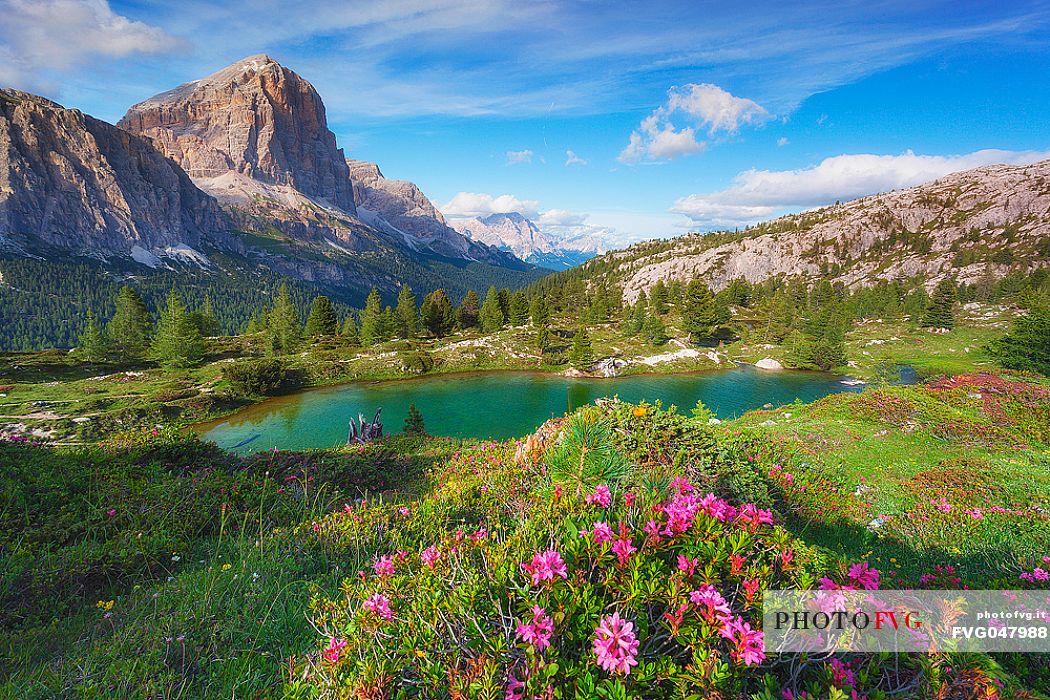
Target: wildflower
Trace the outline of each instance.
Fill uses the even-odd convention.
[[[942,513],[949,513],[952,509],[952,505],[943,498],[940,501],[935,503],[938,510]]]
[[[855,674],[847,665],[837,658],[833,658],[830,663],[832,671],[832,679],[834,684],[840,688],[844,686],[853,687],[856,682]]]
[[[763,647],[763,635],[761,631],[752,629],[749,623],[738,617],[725,619],[720,635],[730,641],[732,647],[729,655],[736,661],[741,662],[747,666],[760,664],[765,657]]]
[[[772,524],[773,520],[771,511],[757,508],[752,502],[744,505],[737,516],[737,520],[748,528],[751,532],[755,532],[760,524]]]
[[[622,673],[629,676],[631,667],[636,666],[639,643],[634,633],[634,627],[632,622],[621,619],[615,611],[612,615],[602,617],[595,631],[596,637],[593,644],[593,649],[596,655],[598,664],[601,668],[611,673]]]
[[[628,492],[624,494],[624,503],[626,507],[631,507],[637,499],[637,495],[632,491],[628,491]]]
[[[700,508],[700,500],[690,494],[679,494],[672,498],[670,502],[664,506],[664,511],[667,516],[667,526],[663,534],[672,535],[684,533],[691,527]]]
[[[486,539],[489,533],[485,527],[481,527],[469,536],[474,543],[478,543]]]
[[[681,571],[685,573],[686,578],[692,578],[700,562],[700,558],[691,558],[683,554],[679,554],[677,561],[677,568]]]
[[[389,599],[385,596],[377,593],[373,595],[364,602],[363,607],[366,611],[373,613],[382,619],[388,622],[393,620],[393,612],[390,607]]]
[[[563,494],[563,490],[560,484],[556,485],[553,493],[555,501],[559,501]]]
[[[709,516],[721,522],[727,522],[736,516],[736,510],[725,501],[710,493],[699,500],[698,506],[702,510]]]
[[[736,554],[731,554],[729,558],[731,566],[730,575],[735,576],[740,576],[743,572],[743,566],[746,561],[742,555]]]
[[[608,508],[611,503],[611,490],[604,484],[599,484],[591,495],[587,496],[585,500],[588,505],[597,505],[602,508]]]
[[[505,697],[505,700],[524,700],[524,682],[516,678],[512,673],[508,673],[507,685]]]
[[[982,510],[979,508],[972,509],[966,509],[965,514],[969,516],[974,520],[983,520],[984,516]]]
[[[669,612],[665,612],[663,617],[668,623],[671,629],[672,636],[677,636],[680,627],[684,619],[684,614],[688,609],[688,603],[684,603],[673,613]]]
[[[612,551],[617,557],[619,566],[625,566],[629,559],[632,553],[637,552],[637,550],[633,545],[629,538],[622,538],[615,541],[612,547]]]
[[[542,607],[537,605],[532,608],[533,618],[532,623],[519,623],[517,627],[517,635],[525,642],[534,646],[536,650],[541,652],[550,646],[550,641],[553,631],[553,620]]]
[[[106,515],[108,518],[112,518],[116,516],[117,512],[116,509],[110,508],[112,509],[107,510]]]
[[[862,588],[868,590],[877,590],[879,585],[879,571],[868,566],[867,562],[861,562],[851,566],[848,572],[849,579],[853,581]]]
[[[344,639],[339,639],[332,637],[326,649],[323,651],[322,656],[325,661],[334,664],[339,661],[341,650],[347,646],[347,641]]]
[[[632,413],[634,417],[644,417],[647,412],[647,408],[644,406],[637,406],[633,408]]]
[[[745,579],[741,584],[745,591],[745,595],[748,602],[753,602],[758,590],[760,586],[760,581],[757,579]]]
[[[660,539],[660,533],[661,531],[660,524],[655,520],[650,519],[642,529],[645,533],[653,538],[658,542]]]
[[[395,571],[394,563],[391,555],[385,555],[377,559],[377,560],[374,564],[374,571],[377,576],[384,577],[393,575]]]
[[[105,601],[99,600],[96,604],[97,608],[104,611],[108,611],[112,610],[115,604],[114,600]]]
[[[405,506],[401,506],[398,510],[399,515],[403,517],[408,517],[410,514],[410,509]]]
[[[720,621],[729,617],[731,613],[728,603],[712,585],[706,585],[689,594],[690,602],[698,607],[700,615],[709,622]]]
[[[614,534],[610,526],[603,521],[596,521],[592,527],[590,534],[595,544],[602,544],[614,540]]]
[[[425,565],[429,568],[433,569],[441,557],[441,552],[436,546],[432,545],[424,550],[421,555],[421,559],[424,565]]]
[[[556,577],[567,578],[567,568],[558,551],[554,550],[549,550],[537,553],[533,557],[531,564],[523,564],[521,568],[532,577],[532,583],[535,587],[544,581],[552,581]]]
[[[227,571],[231,569],[233,565],[227,562],[223,564],[221,568],[222,568],[223,571]]]
[[[673,479],[671,483],[671,488],[679,495],[693,493],[695,489],[688,479],[680,476]]]

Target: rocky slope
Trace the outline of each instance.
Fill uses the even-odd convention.
[[[854,287],[881,279],[923,276],[931,286],[948,275],[972,283],[990,269],[999,276],[1014,268],[1025,268],[1050,263],[1050,160],[1026,166],[995,165],[952,174],[933,182],[781,218],[738,232],[688,235],[666,241],[647,242],[603,257],[614,266],[611,274],[621,281],[627,301],[633,302],[640,291],[649,289],[658,280],[701,278],[717,290],[736,277],[756,283],[770,278],[799,276],[811,280],[825,278]]]
[[[513,252],[518,258],[547,269],[560,270],[574,267],[607,250],[601,239],[592,236],[564,237],[552,235],[542,231],[531,221],[518,212],[506,213],[496,213],[486,216],[456,221],[452,224],[456,229],[475,240],[500,249]]]
[[[200,259],[196,249],[206,240],[213,245],[221,245],[228,223],[216,202],[195,186],[186,173],[142,139],[84,114],[33,95],[11,90],[0,90],[0,247],[20,252],[46,247],[100,257],[126,255],[154,265],[160,257]]]
[[[131,107],[117,125],[130,132],[151,138],[159,149],[181,166],[202,188],[219,198],[240,201],[257,193],[250,181],[288,187],[308,197],[352,215],[355,211],[348,170],[333,133],[328,129],[323,101],[309,82],[265,55],[245,58],[205,78],[176,87]]]

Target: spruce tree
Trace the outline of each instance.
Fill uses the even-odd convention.
[[[301,340],[301,323],[299,314],[292,301],[287,283],[282,283],[278,290],[273,307],[268,315],[267,327],[270,350],[275,354],[290,354],[297,349]]]
[[[76,356],[84,362],[95,364],[106,362],[109,350],[108,343],[103,330],[97,323],[93,312],[88,310],[85,328],[78,341]]]
[[[650,291],[650,303],[652,311],[656,314],[663,315],[667,313],[669,309],[668,304],[668,292],[665,284],[662,279],[654,284]]]
[[[501,308],[499,293],[494,286],[489,289],[480,311],[479,320],[482,331],[486,333],[492,333],[501,329],[505,323],[506,319]]]
[[[152,318],[143,300],[132,287],[125,285],[117,295],[115,312],[106,327],[106,333],[114,358],[121,363],[134,362],[144,359],[150,346],[150,339],[152,331]]]
[[[383,341],[389,340],[395,336],[397,332],[398,324],[397,314],[391,306],[387,305],[384,310],[381,319],[381,336]]]
[[[438,289],[427,296],[421,309],[422,325],[431,333],[437,337],[443,337],[452,332],[455,322],[455,314],[451,303],[444,289]]]
[[[197,325],[203,337],[214,337],[220,335],[221,329],[218,321],[215,315],[213,306],[210,295],[206,294],[201,308],[196,312],[192,314],[194,321]]]
[[[352,310],[348,315],[343,325],[341,334],[349,347],[360,347],[361,341],[357,325]]]
[[[990,344],[989,348],[999,364],[1009,369],[1038,372],[1050,377],[1050,303],[1043,299],[1031,307],[1028,315],[1016,317],[1012,322],[1011,329],[1006,335]]]
[[[415,296],[408,285],[403,285],[399,293],[395,315],[396,327],[396,336],[403,338],[413,338],[419,330],[419,316]]]
[[[404,422],[403,432],[407,435],[420,436],[425,435],[426,431],[423,417],[413,402],[409,407],[407,416]]]
[[[692,341],[697,342],[711,337],[720,319],[719,311],[716,305],[715,297],[708,286],[700,280],[691,280],[688,285],[685,292],[682,311],[682,329],[689,333]]]
[[[159,317],[156,334],[152,346],[152,357],[164,368],[187,368],[199,365],[205,354],[205,343],[200,331],[183,304],[177,292],[173,288]]]
[[[509,289],[505,288],[500,288],[497,295],[501,312],[505,323],[510,317],[510,305],[511,295]]]
[[[529,303],[527,297],[524,292],[519,290],[512,295],[510,305],[510,323],[514,326],[518,327],[527,325],[529,318]]]
[[[372,346],[382,341],[384,336],[383,321],[383,311],[381,298],[377,289],[373,287],[367,298],[365,308],[360,317],[360,339],[363,346]]]
[[[550,347],[550,331],[547,325],[543,325],[538,327],[536,334],[536,347],[540,353],[545,353]]]
[[[474,290],[469,290],[464,297],[458,310],[457,315],[457,319],[459,327],[465,330],[478,327],[479,322],[480,302],[478,295]]]
[[[653,345],[658,346],[665,344],[669,339],[664,323],[658,313],[649,313],[646,319],[643,331],[648,342]]]
[[[578,370],[583,371],[587,371],[594,362],[593,350],[589,336],[585,327],[581,326],[576,333],[573,339],[569,357],[569,361],[572,366]]]
[[[334,308],[329,298],[323,295],[317,295],[313,300],[304,331],[304,335],[311,338],[336,335],[338,331],[338,319]]]
[[[955,325],[954,308],[957,298],[955,281],[945,278],[939,282],[935,288],[923,319],[923,325],[927,327],[953,329]]]
[[[537,328],[546,326],[550,320],[550,309],[546,298],[541,293],[532,298],[530,306],[530,316],[532,325]]]

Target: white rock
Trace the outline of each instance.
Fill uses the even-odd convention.
[[[764,370],[780,370],[784,369],[782,364],[778,361],[772,358],[767,358],[762,359],[755,363],[755,367]]]

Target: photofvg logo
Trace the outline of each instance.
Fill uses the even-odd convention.
[[[763,602],[763,627],[766,654],[810,652],[933,652],[937,651],[1012,652],[1045,652],[1050,644],[1050,591],[933,591],[771,590],[765,592]]]

